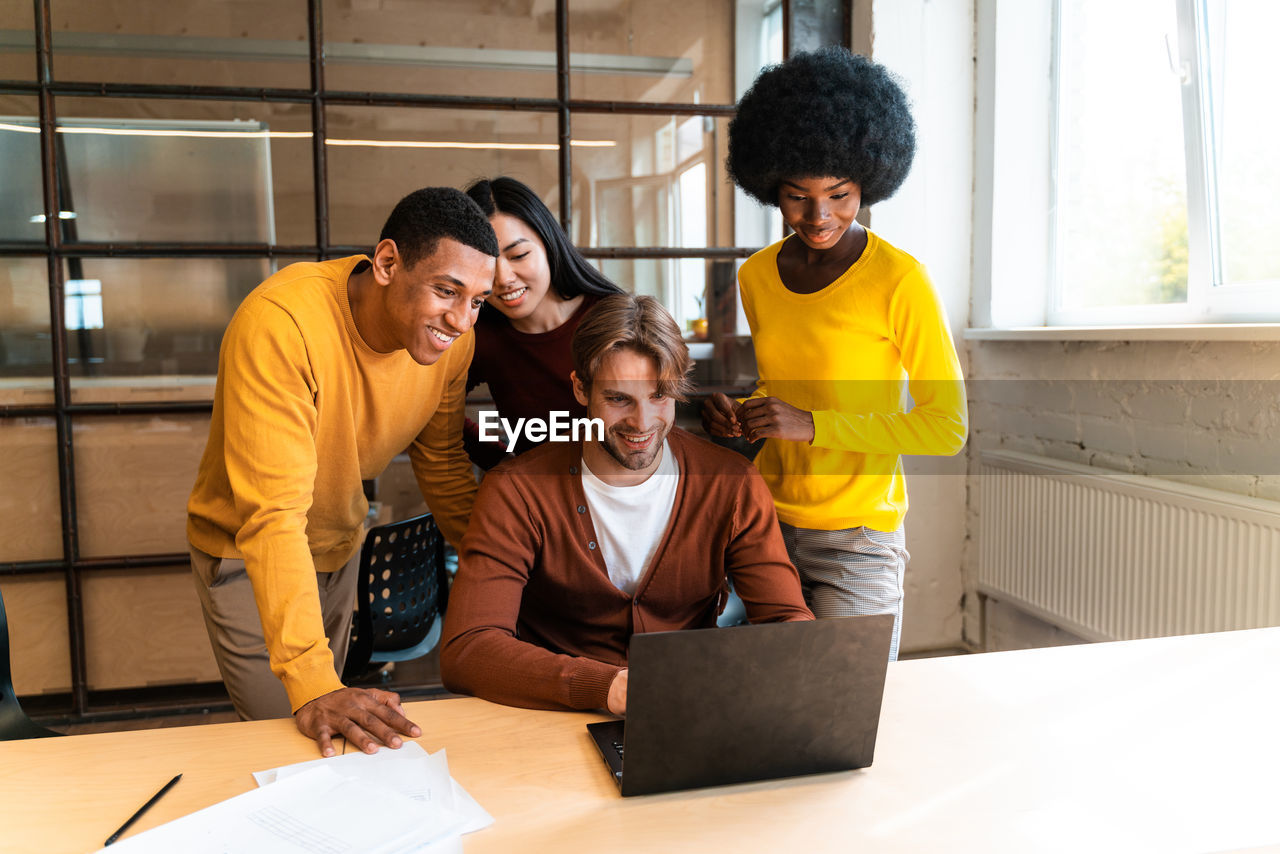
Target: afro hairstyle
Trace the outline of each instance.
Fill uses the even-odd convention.
[[[730,122],[727,171],[740,188],[763,204],[777,206],[781,182],[798,177],[847,177],[860,186],[863,207],[893,196],[909,172],[915,152],[915,126],[906,95],[891,73],[880,65],[838,46],[811,52],[798,53],[785,62],[765,69],[739,102],[735,118]]]
[[[473,200],[457,189],[445,187],[426,187],[409,194],[396,205],[382,229],[379,240],[391,239],[395,242],[406,269],[410,269],[421,259],[433,254],[440,239],[449,238],[495,258],[499,253],[496,237],[488,219]]]

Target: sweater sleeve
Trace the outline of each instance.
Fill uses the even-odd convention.
[[[311,506],[317,467],[315,385],[303,338],[292,318],[282,308],[261,300],[244,311],[227,329],[222,356],[224,371],[222,399],[225,437],[225,465],[239,523],[235,546],[242,554],[258,608],[272,671],[282,680],[294,711],[319,696],[342,687],[325,637],[314,564],[306,535],[307,514]]]
[[[472,358],[467,368],[466,391],[469,392],[487,382],[487,377],[484,376],[480,367],[476,362],[476,355],[473,350]]]
[[[955,455],[963,446],[967,435],[967,405],[962,374],[941,301],[921,267],[916,267],[903,278],[889,302],[889,325],[907,375],[912,408],[905,412],[843,412],[831,410],[814,411],[814,447],[877,454]]]
[[[744,315],[747,319],[749,329],[753,332],[758,329],[757,319],[753,297],[752,284],[753,279],[749,277],[744,277],[740,269],[739,276],[739,294]],[[769,397],[769,393],[764,377],[759,377],[756,381],[756,387],[748,397],[737,398],[738,404],[750,399]]]
[[[777,521],[773,500],[763,479],[754,468],[749,468],[742,479],[745,488],[739,491],[735,510],[733,535],[726,551],[726,569],[733,582],[735,590],[742,599],[751,623],[813,620],[813,615],[804,602],[799,576],[788,556]]]
[[[451,590],[441,652],[441,676],[446,689],[513,706],[549,709],[593,709],[606,707],[609,686],[621,668],[591,659],[555,653],[517,637],[517,625],[523,593],[543,543],[543,530],[532,519],[526,499],[501,469],[485,478],[475,505],[474,523],[463,543],[458,574]]]
[[[474,336],[467,336],[453,346],[464,345],[468,348],[454,374],[447,379],[438,408],[426,426],[410,446],[408,453],[420,490],[444,536],[455,548],[459,546],[467,529],[477,488],[470,461],[464,446],[464,428],[466,383]]]
[[[479,425],[467,417],[464,421],[464,449],[472,463],[486,471],[490,470],[502,462],[509,456],[501,442],[485,441],[481,439]],[[489,375],[485,368],[486,363],[481,357],[481,326],[473,326],[475,347],[467,372],[466,390],[468,394],[476,388],[489,382]]]

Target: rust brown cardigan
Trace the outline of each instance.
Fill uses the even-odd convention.
[[[758,473],[744,457],[675,428],[667,439],[678,463],[680,480],[668,529],[633,597],[616,588],[608,577],[581,484],[579,443],[547,444],[493,469],[484,479],[461,550],[459,571],[450,595],[441,658],[443,682],[451,690],[521,707],[564,709],[604,708],[611,680],[627,663],[628,640],[633,633],[714,626],[730,576],[752,623],[813,619],[803,600],[798,576],[786,553],[770,494]]]

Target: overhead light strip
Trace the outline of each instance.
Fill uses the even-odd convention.
[[[465,149],[555,151],[559,149],[559,143],[513,143],[491,142],[433,141],[346,139],[326,138],[326,144],[336,146],[356,146],[394,148]],[[611,140],[571,140],[569,144],[573,147],[598,148],[615,147],[617,143]]]
[[[59,126],[56,132],[65,134],[191,138],[284,139],[310,139],[313,132],[257,131],[211,131],[174,129]],[[386,140],[326,138],[326,145],[389,148],[555,151],[559,148],[558,143],[515,143],[491,141],[470,142],[459,141]],[[570,141],[571,146],[585,148],[607,148],[616,146],[618,142],[611,140],[575,140]],[[0,122],[0,130],[38,134],[40,128]]]

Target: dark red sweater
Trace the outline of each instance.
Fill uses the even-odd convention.
[[[608,576],[581,484],[580,444],[546,444],[491,471],[483,481],[461,550],[459,571],[450,594],[441,655],[442,678],[448,689],[511,705],[536,708],[605,708],[610,682],[627,663],[628,642],[632,633],[713,627],[731,577],[753,623],[812,619],[783,543],[770,494],[761,477],[745,458],[676,428],[668,437],[681,474],[670,523],[633,597],[616,588]]]
[[[577,309],[560,327],[544,333],[524,333],[514,328],[506,317],[496,310],[486,307],[475,327],[475,350],[468,375],[468,391],[480,384],[487,384],[495,407],[502,417],[513,423],[520,418],[548,419],[551,411],[568,411],[571,418],[586,416],[585,407],[574,398],[570,377],[573,367],[571,339],[586,313],[600,298],[593,295],[586,295]],[[505,447],[479,441],[478,425],[468,422],[466,431],[468,452],[476,464],[488,469],[505,458]],[[535,446],[522,436],[514,452],[520,454]]]

